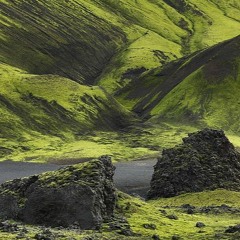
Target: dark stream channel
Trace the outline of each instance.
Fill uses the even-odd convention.
[[[137,161],[117,163],[115,164],[116,168],[114,179],[115,184],[118,189],[129,194],[138,195],[145,198],[148,190],[150,186],[150,182],[153,172],[153,167],[157,161],[154,159],[148,159],[150,160]],[[51,164],[43,164],[20,162],[16,162],[6,161],[4,162],[0,162],[0,184],[6,181],[18,178],[26,177],[48,171],[55,170],[63,166]]]

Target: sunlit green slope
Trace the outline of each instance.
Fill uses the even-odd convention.
[[[240,36],[228,41],[227,41],[205,50],[196,53],[180,60],[171,63],[162,68],[158,68],[141,77],[137,83],[127,90],[122,92],[119,96],[124,102],[133,103],[129,106],[140,115],[147,118],[151,118],[158,122],[167,121],[189,124],[194,124],[200,126],[209,126],[223,129],[237,133],[240,133],[239,123],[240,113],[239,109],[240,73]]]
[[[127,126],[132,119],[131,114],[122,107],[110,96],[98,87],[89,87],[81,85],[71,80],[55,75],[32,75],[17,68],[11,67],[5,64],[0,64],[0,84],[1,88],[0,99],[0,156],[12,151],[15,145],[19,149],[31,140],[48,139],[49,144],[53,138],[69,140],[73,140],[80,136],[95,130],[116,130]],[[9,144],[11,149],[6,148]]]
[[[56,74],[71,78],[77,81],[92,84],[97,81],[108,90],[113,91],[126,85],[131,79],[131,69],[137,69],[140,73],[168,62],[184,55],[233,37],[240,33],[240,10],[239,2],[235,0],[214,0],[210,1],[200,0],[140,0],[136,1],[128,0],[117,1],[113,0],[74,0],[28,1],[24,0],[20,1],[0,0],[0,21],[1,25],[0,38],[0,59],[7,64],[24,69],[33,74]]]
[[[137,80],[141,74],[155,66],[159,66],[192,52],[199,50],[236,36],[240,33],[240,6],[239,1],[231,0],[214,0],[210,1],[202,0],[140,0],[136,1],[128,0],[123,0],[119,1],[105,1],[122,16],[128,21],[127,25],[135,28],[134,34],[139,32],[140,36],[127,43],[112,60],[99,79],[100,84],[110,91],[114,92],[128,85],[133,79]],[[119,26],[125,31],[126,27]],[[133,38],[133,34],[127,36]]]
[[[158,85],[163,66],[166,71],[173,69],[179,64],[185,64],[191,57],[177,61],[179,58],[238,35],[240,30],[240,3],[235,0],[183,0],[179,1],[169,0],[116,0],[53,0],[49,1],[37,0],[0,0],[0,114],[0,149],[3,157],[13,150],[16,159],[20,159],[19,151],[26,151],[25,157],[29,156],[28,147],[34,144],[34,151],[44,147],[45,151],[59,151],[59,140],[71,139],[71,156],[95,157],[99,154],[114,152],[118,159],[124,159],[125,153],[129,157],[130,149],[134,149],[131,158],[147,155],[159,145],[158,136],[148,137],[142,129],[139,139],[135,140],[135,133],[129,137],[129,142],[116,134],[107,133],[94,136],[83,146],[91,146],[89,151],[74,154],[79,145],[72,144],[77,138],[87,132],[122,128],[131,122],[132,117],[124,108],[133,109],[142,116],[154,116],[157,122],[161,120],[186,120],[185,114],[192,110],[194,118],[199,115],[195,106],[186,110],[186,104],[177,110],[173,110],[181,94],[168,97],[175,100],[170,104],[158,101],[156,94],[148,95],[154,87]],[[223,113],[215,111],[213,117],[200,116],[200,123],[221,127],[228,126],[227,118],[234,122],[233,130],[237,129],[236,119],[229,116],[229,112],[224,112],[226,117],[218,117]],[[104,148],[111,138],[109,146],[118,145],[113,148]],[[115,95],[122,105],[118,103],[109,94]],[[62,152],[68,152],[68,144]],[[21,150],[18,142],[24,143]],[[98,143],[102,144],[99,151]],[[96,84],[100,87],[90,87]],[[167,84],[171,91],[171,85]],[[152,102],[154,106],[149,108]],[[164,133],[161,138],[165,139]]]

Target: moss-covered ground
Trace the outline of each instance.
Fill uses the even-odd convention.
[[[240,217],[239,213],[220,212],[216,213],[202,213],[188,214],[182,210],[181,206],[185,204],[189,204],[192,206],[202,207],[215,206],[220,206],[226,203],[229,207],[233,207],[239,209],[240,194],[236,192],[232,192],[224,190],[215,190],[217,191],[181,195],[177,197],[166,199],[162,199],[146,202],[142,202],[136,199],[126,199],[122,201],[122,208],[128,209],[127,214],[130,225],[135,232],[139,232],[144,236],[151,236],[155,234],[159,235],[160,239],[171,239],[172,236],[177,235],[183,239],[237,239],[238,235],[224,234],[224,232],[228,226],[239,224]],[[147,229],[143,227],[143,224],[154,224],[157,229]],[[207,226],[201,229],[196,227],[196,222],[202,222]],[[167,218],[170,215],[175,215],[178,219],[176,220]]]
[[[231,38],[240,34],[240,5],[238,0],[135,0],[99,0],[50,0],[18,1],[0,0],[0,160],[47,162],[65,164],[81,162],[105,154],[112,156],[114,161],[122,161],[147,158],[158,156],[163,148],[172,147],[180,142],[188,133],[207,126],[225,129],[227,135],[236,147],[240,148],[239,109],[239,56],[239,42],[235,43],[231,51],[220,51],[189,74],[163,98],[158,102],[159,93],[152,95],[148,93],[165,80],[162,70],[175,65],[177,74],[180,67],[190,67],[195,56],[205,55],[204,49]],[[119,235],[116,231],[110,231],[107,225],[98,232],[75,230],[51,229],[58,239],[152,239],[152,235],[159,235],[160,239],[171,239],[175,235],[185,239],[240,239],[239,234],[225,234],[224,232],[229,225],[239,224],[240,220],[239,212],[217,212],[187,214],[180,206],[184,204],[190,204],[199,208],[214,206],[218,207],[224,204],[239,210],[240,194],[223,190],[211,192],[188,194],[168,199],[161,199],[148,202],[119,193],[117,214],[126,217],[133,231],[141,236],[132,237]],[[42,232],[42,227],[26,226],[29,231],[26,235],[32,240],[37,233]],[[0,232],[0,239],[16,239],[17,233],[8,233]],[[201,51],[180,61],[180,66],[177,59],[197,51]],[[200,229],[195,226],[197,222],[203,222],[207,226]],[[140,115],[143,111],[145,119],[141,119],[129,110],[133,110]],[[167,215],[177,215],[177,220],[168,219]],[[146,229],[148,225],[155,229]]]
[[[126,132],[100,131],[94,131],[87,136],[80,136],[73,138],[72,137],[63,139],[59,137],[38,135],[37,139],[22,139],[21,144],[13,139],[1,139],[2,152],[1,161],[9,160],[16,161],[20,161],[62,164],[72,164],[89,160],[106,154],[112,157],[113,162],[147,159],[158,157],[163,149],[173,147],[182,142],[182,138],[187,136],[188,133],[201,129],[195,126],[177,124],[163,123],[154,125],[130,129]],[[227,136],[237,149],[240,149],[240,137],[232,132],[226,132]]]
[[[196,71],[178,86],[160,103],[155,105],[150,113],[158,118],[164,116],[166,124],[160,119],[160,124],[138,127],[139,121],[130,111],[148,95],[148,91],[161,81],[159,67],[188,54],[239,35],[239,3],[234,0],[216,0],[210,1],[184,0],[180,1],[166,0],[155,1],[145,0],[134,1],[128,0],[115,1],[111,0],[97,1],[93,0],[87,1],[80,0],[58,1],[15,1],[1,0],[0,29],[0,87],[0,156],[1,160],[11,159],[17,161],[21,160],[30,161],[76,162],[80,159],[92,158],[104,154],[112,155],[116,161],[127,160],[156,155],[164,147],[174,146],[188,132],[206,125],[227,130],[234,140],[238,142],[238,84],[238,65],[233,63],[230,75],[220,84],[206,86],[205,80],[208,75],[200,69]],[[198,115],[203,113],[201,124],[191,126],[185,118],[186,115]],[[119,131],[134,124],[135,128],[125,132]],[[145,105],[157,100],[157,96],[153,95]],[[127,97],[130,92],[137,92],[134,96]],[[117,97],[116,101],[110,93]],[[202,87],[207,91],[201,92]]]
[[[77,240],[90,238],[96,240],[136,239],[149,240],[155,235],[159,236],[162,239],[170,240],[173,236],[177,236],[181,239],[205,240],[216,239],[239,239],[239,233],[224,233],[229,226],[233,226],[240,223],[240,193],[219,189],[218,190],[199,193],[181,195],[173,198],[153,200],[147,202],[135,197],[131,197],[123,193],[119,192],[116,213],[119,218],[126,218],[132,230],[137,236],[126,236],[119,234],[119,230],[109,230],[109,224],[104,224],[100,231],[84,231],[76,229],[49,229],[56,238],[54,239],[65,240],[75,239]],[[25,235],[31,239],[38,233],[41,233],[43,228],[36,226],[31,226],[25,225],[29,232]],[[17,233],[6,233],[0,232],[1,239],[16,239]],[[190,214],[185,211],[183,205],[190,205],[199,210]],[[197,222],[205,223],[205,227],[199,228],[195,226]],[[201,212],[200,210],[209,208],[216,209],[208,212]],[[171,214],[176,219],[171,219]],[[20,228],[22,227],[20,223]]]

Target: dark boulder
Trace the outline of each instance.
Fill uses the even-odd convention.
[[[148,196],[149,199],[161,197],[171,197],[185,193],[194,192],[200,192],[206,190],[213,190],[219,188],[223,188],[236,191],[240,190],[240,155],[229,141],[222,131],[207,129],[194,133],[183,139],[183,144],[177,146],[173,148],[164,150],[155,167],[153,176],[151,182],[151,187]]]
[[[197,228],[202,228],[206,226],[203,222],[197,222],[196,225]]]
[[[240,224],[233,226],[229,226],[225,231],[225,233],[233,233],[240,232]]]
[[[110,218],[113,214],[116,201],[116,196],[115,189],[113,185],[113,181],[114,167],[111,162],[111,159],[106,156],[96,160],[63,168],[53,172],[49,172],[23,179],[18,179],[4,183],[0,187],[0,218],[5,219],[10,219],[20,220],[26,223],[33,224],[40,224],[54,227],[59,226],[68,227],[76,224],[82,229],[97,229],[102,223],[106,219]]]

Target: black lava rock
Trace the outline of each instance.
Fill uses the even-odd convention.
[[[178,220],[178,217],[176,215],[172,214],[173,215],[168,215],[167,218],[173,220]]]
[[[157,228],[155,224],[143,224],[143,227],[146,229],[156,230],[156,228]]]
[[[180,240],[181,238],[181,237],[177,235],[173,235],[172,238],[172,240]]]
[[[205,224],[201,222],[197,222],[196,225],[196,227],[201,228],[202,228],[206,226]]]
[[[12,223],[8,221],[3,221],[5,222],[0,222],[0,230],[4,232],[13,233],[18,232],[19,230],[19,228],[17,224],[16,223]]]
[[[158,235],[154,234],[152,237],[153,240],[160,240],[160,237]]]
[[[204,129],[204,130],[191,134],[186,138],[183,139],[183,144],[177,146],[173,148],[164,150],[155,167],[153,176],[151,182],[151,187],[147,197],[150,199],[161,197],[171,197],[185,193],[194,192],[200,192],[206,190],[213,190],[219,188],[223,188],[238,191],[240,190],[240,154],[235,149],[225,135],[223,131],[208,129]]]
[[[116,197],[115,188],[113,184],[113,180],[114,168],[109,157],[104,156],[99,159],[93,160],[89,162],[66,167],[53,172],[49,172],[23,179],[18,179],[5,183],[0,186],[0,218],[5,219],[10,219],[20,220],[27,223],[56,227],[60,226],[67,227],[75,225],[82,229],[98,229],[104,220],[111,218],[116,204]],[[45,237],[47,234],[41,234],[37,238]],[[2,224],[2,228],[9,228]]]
[[[225,233],[233,233],[240,232],[240,224],[233,226],[229,226],[228,229],[225,230]]]

